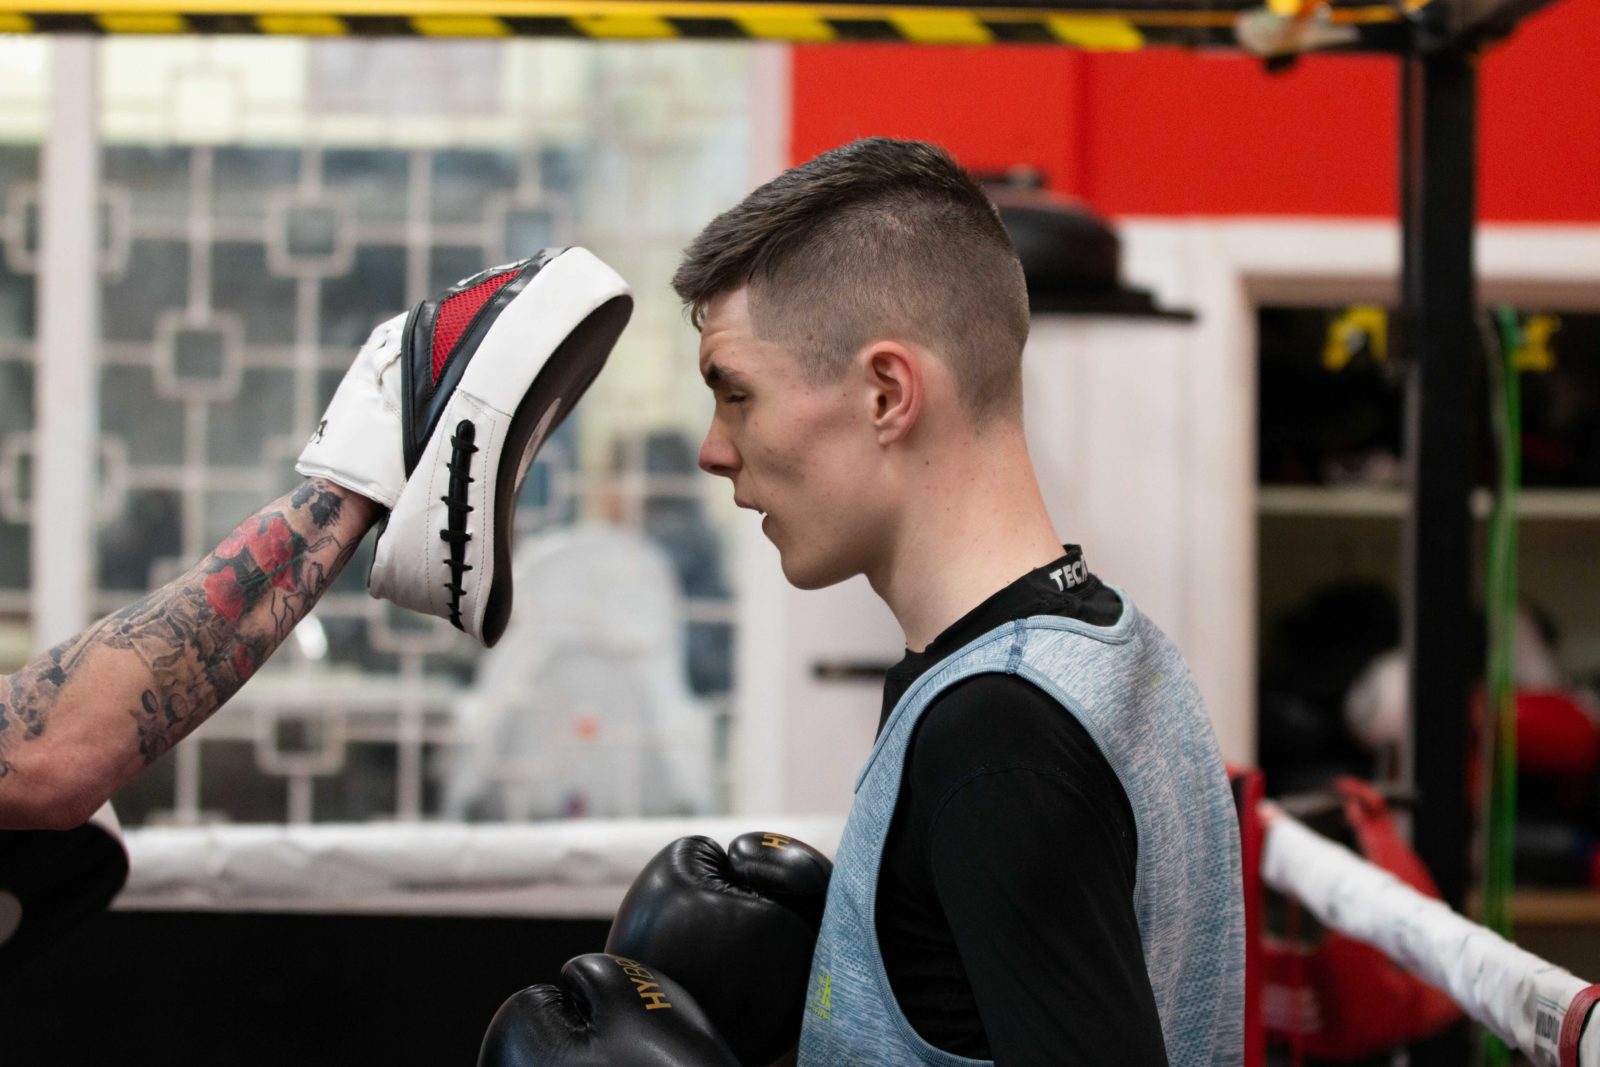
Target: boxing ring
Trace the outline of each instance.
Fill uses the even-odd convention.
[[[723,842],[764,823],[759,817],[546,822],[520,825],[428,824],[424,825],[237,826],[135,829],[124,835],[132,873],[115,907],[125,911],[220,911],[479,915],[610,920],[637,871],[669,840],[699,833]],[[1443,991],[1467,1015],[1541,1067],[1600,1067],[1600,1030],[1585,1029],[1600,987],[1525,951],[1265,802],[1256,802],[1257,819],[1245,819],[1245,859],[1257,877],[1247,877],[1252,929],[1247,1002],[1247,1064],[1262,1064],[1266,1045],[1260,952],[1263,887],[1295,901],[1327,929],[1379,950],[1402,970]],[[767,821],[832,856],[843,830],[842,818],[787,816]]]
[[[1275,64],[1313,50],[1365,51],[1406,57],[1409,100],[1402,140],[1408,176],[1403,216],[1408,230],[1405,292],[1417,333],[1420,374],[1415,385],[1436,400],[1414,439],[1421,453],[1411,543],[1428,545],[1408,583],[1420,641],[1413,651],[1414,730],[1436,740],[1419,752],[1418,782],[1432,803],[1417,820],[1419,848],[1436,870],[1446,900],[1463,900],[1466,858],[1461,714],[1468,670],[1464,645],[1434,622],[1462,615],[1467,589],[1461,577],[1470,536],[1464,475],[1437,448],[1462,431],[1466,414],[1448,360],[1471,331],[1471,159],[1475,53],[1540,5],[1526,0],[1509,2],[1217,4],[804,5],[750,3],[436,2],[403,6],[363,0],[334,4],[200,0],[163,5],[133,0],[0,1],[0,32],[459,37],[556,36],[615,41],[692,37],[803,42],[884,41],[929,44],[1051,43],[1105,52],[1157,45],[1246,49]],[[140,828],[125,833],[131,873],[116,906],[123,911],[249,911],[610,917],[635,873],[666,841],[690,833],[726,840],[763,822],[740,819],[646,819],[527,824],[300,825]],[[1600,1065],[1600,1037],[1584,1029],[1600,988],[1519,948],[1281,813],[1268,811],[1253,868],[1266,886],[1297,901],[1323,925],[1381,950],[1399,966],[1447,992],[1463,1012],[1541,1065]],[[843,820],[785,816],[780,828],[832,854]]]

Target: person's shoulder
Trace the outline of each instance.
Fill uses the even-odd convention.
[[[1014,674],[982,673],[958,682],[937,696],[925,711],[914,733],[908,769],[918,792],[941,794],[978,774],[1016,769],[1029,769],[1075,773],[1086,758],[1098,758],[1098,748],[1070,711],[1034,684]]]
[[[1050,834],[1058,841],[1094,840],[1111,848],[1130,883],[1136,856],[1136,824],[1126,790],[1095,738],[1070,709],[1030,681],[1010,674],[983,674],[953,685],[925,711],[908,763],[913,817],[921,817],[931,835],[935,823],[953,833],[993,834],[996,826],[1044,812],[1050,813]]]

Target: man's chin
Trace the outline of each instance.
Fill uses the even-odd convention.
[[[780,551],[781,566],[786,580],[795,588],[808,591],[823,589],[840,583],[854,576],[855,572],[842,567],[808,566]]]

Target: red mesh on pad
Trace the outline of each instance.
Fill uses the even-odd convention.
[[[432,354],[432,378],[437,382],[450,354],[475,315],[497,290],[514,277],[517,272],[513,270],[490,278],[469,289],[448,298],[440,307],[434,328]]]

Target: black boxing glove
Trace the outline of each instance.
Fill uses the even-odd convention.
[[[0,830],[0,979],[5,979],[42,951],[48,950],[77,925],[104,910],[124,886],[129,872],[129,860],[117,821],[108,802],[85,824],[70,830]]]
[[[764,1067],[788,1053],[798,1042],[812,957],[833,864],[816,849],[781,834],[748,833],[733,840],[727,852],[707,837],[685,837],[666,847],[647,864],[623,900],[608,937],[605,951],[640,960],[675,977],[695,998],[744,1067]]]
[[[665,975],[630,959],[596,953],[573,958],[562,969],[560,985],[533,985],[513,995],[499,1008],[490,1024],[478,1057],[478,1067],[736,1067],[737,1061],[704,1014],[682,987]]]

